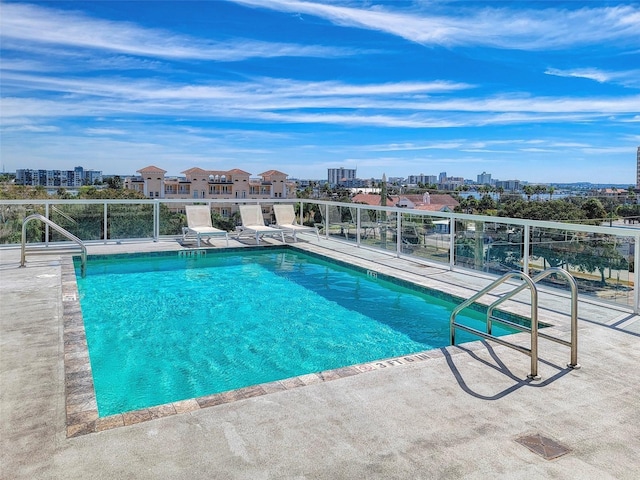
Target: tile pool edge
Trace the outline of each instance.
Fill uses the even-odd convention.
[[[61,258],[62,295],[66,428],[66,437],[70,438],[198,410],[250,398],[326,382],[381,369],[415,363],[444,356],[446,351],[448,356],[483,348],[483,344],[477,341],[464,344],[464,349],[454,346],[445,347],[318,372],[306,374],[281,380],[245,387],[238,389],[131,411],[99,418],[87,343],[76,280],[76,274],[72,255]]]

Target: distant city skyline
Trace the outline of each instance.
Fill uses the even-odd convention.
[[[635,187],[633,183],[563,182],[530,182],[525,179],[506,179],[494,178],[491,173],[483,172],[477,175],[475,180],[441,172],[437,175],[415,174],[407,174],[388,178],[383,172],[382,177],[360,177],[355,170],[340,168],[330,168],[324,178],[298,177],[271,168],[268,173],[273,172],[284,175],[288,180],[297,181],[306,186],[311,181],[326,182],[332,187],[339,186],[353,188],[370,187],[372,182],[379,182],[385,179],[388,184],[396,184],[400,182],[404,185],[434,185],[445,190],[455,190],[463,185],[472,186],[490,185],[503,187],[507,185],[507,190],[518,190],[525,185],[591,185],[599,187],[607,186],[614,187]],[[165,179],[181,179],[190,178],[195,170],[199,176],[203,172],[209,174],[211,179],[211,174],[224,175],[228,173],[241,171],[254,181],[264,175],[253,172],[245,172],[241,169],[228,166],[220,170],[208,172],[196,166],[190,168],[178,175],[173,175],[158,166],[149,166],[138,168],[134,174],[125,173],[103,172],[99,170],[86,169],[80,165],[71,170],[55,168],[49,169],[37,169],[21,168],[9,173],[16,173],[15,183],[21,185],[55,187],[77,187],[83,185],[92,185],[95,181],[102,182],[106,179],[117,175],[123,179],[140,177],[143,170],[152,170],[159,169]],[[638,171],[640,176],[640,147],[638,147]]]
[[[24,169],[72,169],[79,165],[108,174],[131,175],[142,165],[160,165],[173,177],[194,166],[207,170],[237,168],[256,174],[272,167],[297,178],[325,179],[329,168],[357,169],[359,179],[443,173],[471,179],[486,171],[495,179],[545,183],[635,184],[640,175],[636,161],[640,131],[640,5],[633,1],[574,2],[489,2],[229,0],[201,1],[108,1],[2,2],[0,20],[0,155],[3,172]]]

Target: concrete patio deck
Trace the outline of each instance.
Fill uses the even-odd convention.
[[[326,382],[310,375],[306,385],[282,390],[108,430],[68,438],[65,393],[61,254],[28,258],[27,268],[19,268],[20,250],[0,248],[0,477],[10,479],[237,479],[482,478],[636,479],[640,473],[640,381],[635,371],[640,365],[640,318],[624,308],[580,300],[579,319],[579,370],[568,370],[569,348],[540,340],[540,381],[528,381],[529,357],[494,343],[479,342],[433,351],[425,361],[381,362],[369,371]],[[403,259],[333,240],[299,242],[298,246],[463,297],[487,285],[488,278]],[[551,320],[561,334],[568,329],[568,299],[545,293],[541,295],[541,321]],[[89,246],[89,254],[182,249],[175,241]],[[530,444],[542,436],[567,448],[569,452],[549,460],[516,441],[526,435]],[[549,457],[561,453],[547,443]]]

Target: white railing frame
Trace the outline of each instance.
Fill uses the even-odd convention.
[[[455,265],[455,251],[456,221],[470,221],[513,225],[523,227],[522,271],[529,275],[529,253],[531,228],[552,229],[573,232],[592,233],[624,237],[632,239],[634,243],[633,306],[634,313],[640,311],[640,229],[614,226],[597,226],[512,218],[476,215],[447,212],[436,212],[395,207],[377,206],[312,199],[274,199],[247,198],[239,199],[119,199],[81,200],[77,199],[63,200],[56,199],[36,200],[0,200],[0,206],[40,205],[44,206],[46,218],[50,218],[52,205],[103,205],[103,224],[104,238],[96,241],[86,240],[85,243],[136,240],[140,239],[109,239],[108,235],[109,205],[153,205],[153,231],[151,239],[156,242],[160,240],[160,204],[173,205],[186,205],[194,203],[213,205],[235,205],[251,203],[271,205],[277,203],[300,203],[300,220],[302,224],[305,203],[320,205],[324,210],[324,219],[328,218],[329,206],[335,206],[356,209],[356,245],[362,247],[362,240],[360,233],[361,218],[360,211],[364,209],[396,214],[396,241],[395,256],[402,256],[402,214],[410,214],[414,216],[430,217],[449,221],[449,254],[448,269],[465,269]],[[48,245],[50,241],[50,230],[46,224],[44,243]],[[324,238],[329,238],[329,231],[326,227]],[[365,248],[376,248],[371,245]]]

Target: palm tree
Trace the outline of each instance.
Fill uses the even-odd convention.
[[[465,213],[473,214],[475,209],[477,209],[478,205],[478,200],[474,197],[468,197],[467,200],[467,212]]]
[[[555,188],[553,186],[549,186],[547,190],[547,191],[549,195],[549,199],[551,202],[553,194],[555,192]]]
[[[523,189],[529,203],[531,201],[531,197],[534,193],[534,189],[533,186],[529,185],[525,185]]]

